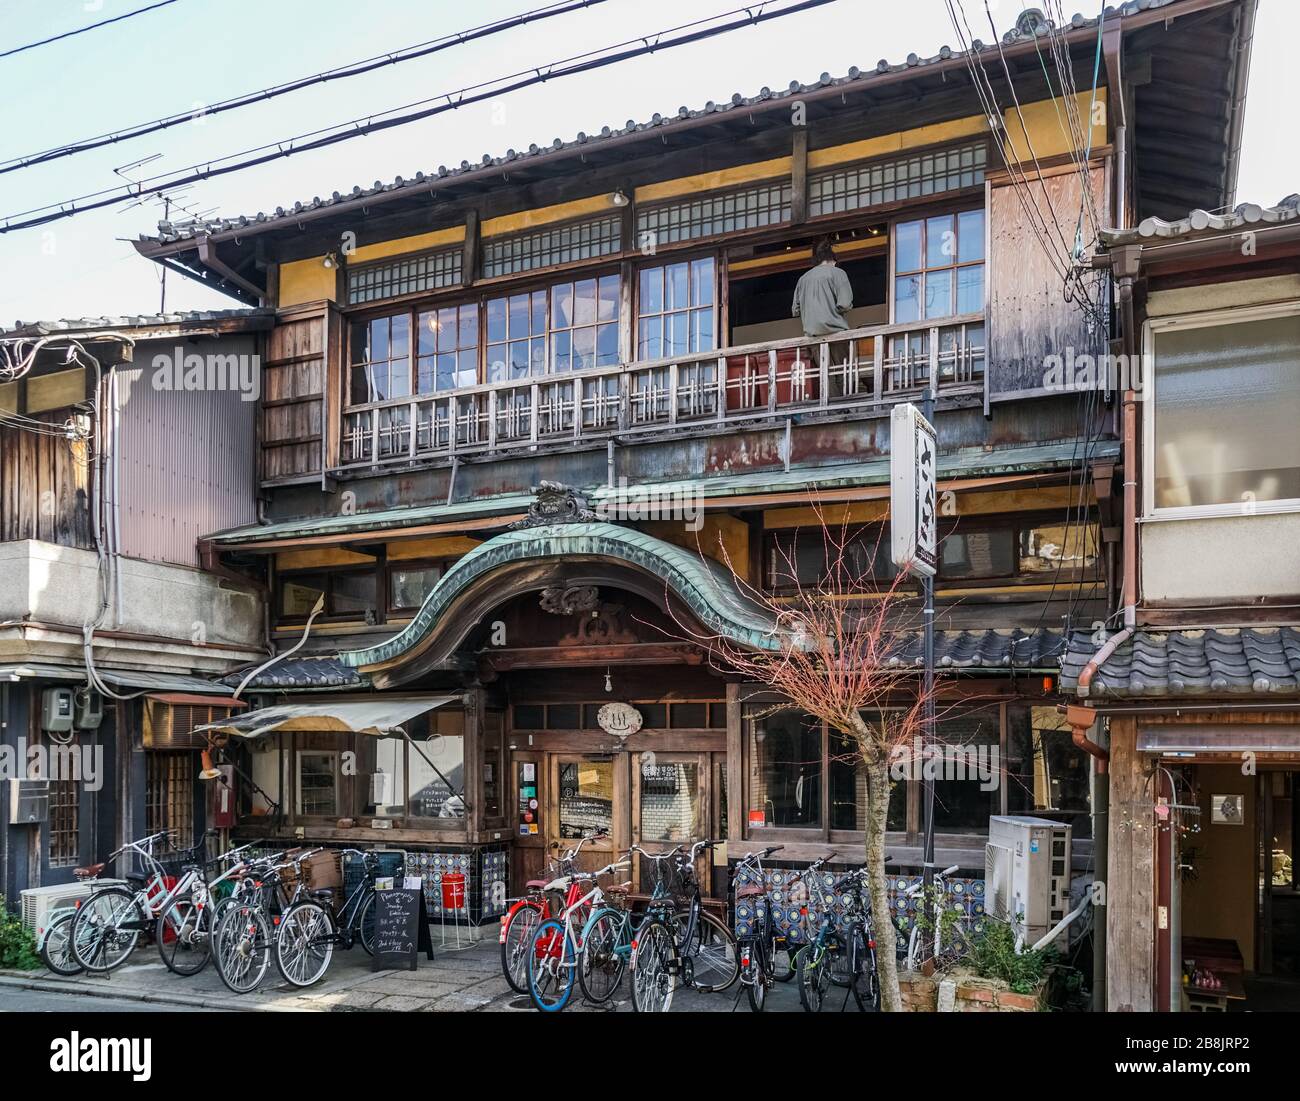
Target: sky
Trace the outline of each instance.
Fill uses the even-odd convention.
[[[613,0],[416,60],[218,116],[203,118],[202,106],[543,6],[550,0],[178,0],[156,10],[0,60],[0,161],[175,113],[194,112],[195,120],[142,138],[0,176],[0,216],[115,186],[126,176],[181,172],[196,163],[427,98],[738,8],[745,0]],[[536,86],[392,130],[190,186],[176,197],[190,211],[235,217],[423,171],[590,132],[770,87],[905,59],[911,51],[925,57],[957,41],[943,0],[835,0],[825,6],[708,41]],[[160,204],[120,204],[41,227],[0,235],[0,323],[152,312],[159,308],[159,268],[136,254],[129,241],[155,231]],[[1296,0],[1260,0],[1237,200],[1270,205],[1300,188],[1300,153],[1294,140]],[[147,6],[152,0],[0,0],[0,52]],[[166,282],[169,309],[229,308],[238,302],[172,274]],[[1024,6],[1019,0],[989,0],[999,34]],[[966,0],[974,35],[992,41],[982,0]],[[142,168],[122,168],[145,158],[156,158]]]

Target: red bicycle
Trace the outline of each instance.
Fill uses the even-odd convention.
[[[585,844],[608,836],[609,830],[603,829],[583,836],[574,847],[552,864],[553,875],[545,879],[529,880],[526,884],[526,895],[514,903],[502,919],[499,936],[502,969],[511,989],[520,994],[529,994],[528,957],[533,945],[535,932],[544,920],[563,914],[578,902],[583,892],[581,882],[571,880],[563,897],[546,891],[547,884],[572,875],[578,855]]]

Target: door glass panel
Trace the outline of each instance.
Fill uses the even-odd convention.
[[[696,762],[676,762],[643,758],[640,768],[641,839],[645,842],[684,842],[699,838],[701,818],[699,768]]]
[[[578,838],[589,832],[612,829],[613,763],[608,761],[578,761],[560,763],[559,836],[566,839]]]
[[[751,829],[767,827],[819,827],[822,823],[821,800],[821,726],[812,716],[793,710],[764,714],[769,709],[760,705],[747,705],[749,733],[749,791],[748,824]]]

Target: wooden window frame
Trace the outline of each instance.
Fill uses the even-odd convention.
[[[725,259],[719,249],[693,249],[670,255],[655,255],[633,266],[631,338],[633,363],[650,363],[677,358],[687,358],[717,352],[723,348],[721,327],[726,322],[723,311]],[[642,356],[640,330],[642,320],[649,318],[665,318],[684,313],[689,318],[692,313],[702,312],[704,307],[688,306],[683,309],[663,310],[645,314],[641,297],[642,275],[647,271],[685,264],[688,274],[688,299],[693,282],[694,265],[702,260],[709,260],[713,264],[711,315],[713,330],[713,344],[711,348],[690,350],[676,355]]]
[[[386,618],[388,600],[386,564],[378,559],[372,565],[339,565],[276,571],[274,589],[274,623],[278,626],[289,626],[307,623],[311,613],[282,614],[283,583],[296,577],[309,576],[324,576],[327,580],[325,608],[315,622],[351,623],[364,621],[364,614],[334,612],[331,607],[333,588],[333,577],[337,575],[370,573],[374,579],[376,588],[375,613],[375,624],[382,624]]]
[[[439,581],[459,558],[455,557],[429,557],[409,559],[389,559],[383,564],[384,584],[384,600],[388,615],[399,616],[416,611],[423,605],[405,606],[393,604],[392,574],[397,571],[426,569],[436,567],[440,568]]]
[[[927,277],[932,272],[952,272],[952,289],[948,312],[932,318],[922,316],[906,323],[921,325],[929,323],[940,328],[948,318],[963,316],[957,309],[958,273],[961,269],[982,268],[984,273],[984,293],[981,297],[980,311],[984,310],[987,299],[989,213],[981,195],[980,200],[902,212],[890,219],[887,279],[887,288],[890,324],[898,324],[896,286],[898,278],[920,275],[921,281],[918,309],[924,314],[924,300]],[[931,218],[952,217],[960,251],[960,215],[980,211],[983,221],[980,236],[981,256],[979,260],[962,262],[954,256],[952,264],[931,266],[927,264],[928,222]],[[898,271],[897,266],[898,232],[901,226],[918,224],[923,232],[918,256],[922,266],[916,270]]]

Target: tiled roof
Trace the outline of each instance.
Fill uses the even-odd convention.
[[[911,52],[904,62],[892,63],[883,58],[867,71],[852,66],[844,76],[834,77],[825,72],[813,83],[793,81],[784,89],[763,88],[755,95],[747,97],[738,92],[721,101],[710,101],[696,111],[681,105],[673,115],[654,114],[647,122],[628,120],[622,128],[603,127],[595,134],[580,132],[569,142],[557,137],[545,145],[532,144],[525,150],[510,149],[498,157],[486,152],[478,161],[462,160],[458,166],[439,165],[434,172],[417,171],[413,177],[397,177],[389,184],[376,180],[369,188],[357,184],[349,191],[292,203],[291,207],[277,206],[273,212],[230,218],[159,222],[157,236],[141,235],[141,240],[166,243],[210,235],[281,220],[291,221],[305,213],[425,184],[433,180],[458,177],[559,152],[587,148],[634,133],[668,128],[706,116],[741,111],[774,101],[790,100],[825,88],[862,86],[881,76],[923,69],[964,57],[966,52],[945,45],[935,54],[925,58]],[[1046,36],[1049,23],[1037,8],[1027,8],[1019,17],[1015,27],[1002,36],[1002,47]],[[1174,4],[1179,0],[1129,0],[1119,6],[1105,8],[1106,21]],[[1075,13],[1064,30],[1073,31],[1097,26],[1098,17]],[[998,50],[998,43],[973,39],[970,54],[977,56]]]
[[[1300,629],[1290,626],[1157,631],[1141,630],[1117,648],[1093,676],[1088,696],[1130,697],[1200,695],[1244,695],[1259,696],[1300,691]],[[1090,633],[1072,634],[1062,663],[1061,686],[1064,691],[1076,691],[1079,674],[1100,648]]]
[[[355,670],[331,657],[303,657],[286,659],[259,673],[246,687],[245,691],[296,688],[341,688],[362,686],[362,677]],[[238,671],[223,678],[222,683],[233,687],[237,686],[247,673]]]
[[[1262,207],[1249,203],[1239,205],[1230,213],[1213,213],[1199,209],[1191,211],[1185,218],[1169,221],[1154,217],[1145,218],[1137,227],[1123,230],[1103,230],[1100,235],[1104,244],[1110,247],[1127,244],[1142,244],[1164,239],[1181,239],[1203,234],[1207,236],[1290,222],[1300,221],[1300,193],[1293,193],[1272,207]]]
[[[1014,669],[1023,670],[1053,668],[1058,664],[1064,645],[1063,631],[1050,629],[1024,630],[1018,628],[1006,630],[960,631],[935,631],[935,661],[938,672],[955,669],[1008,670]],[[923,641],[921,632],[914,632],[900,648],[891,664],[909,664],[919,667],[923,665]]]
[[[275,311],[265,308],[200,310],[134,315],[91,317],[28,322],[16,321],[11,328],[0,327],[0,337],[38,337],[52,334],[142,328],[153,328],[259,317],[272,317]]]

